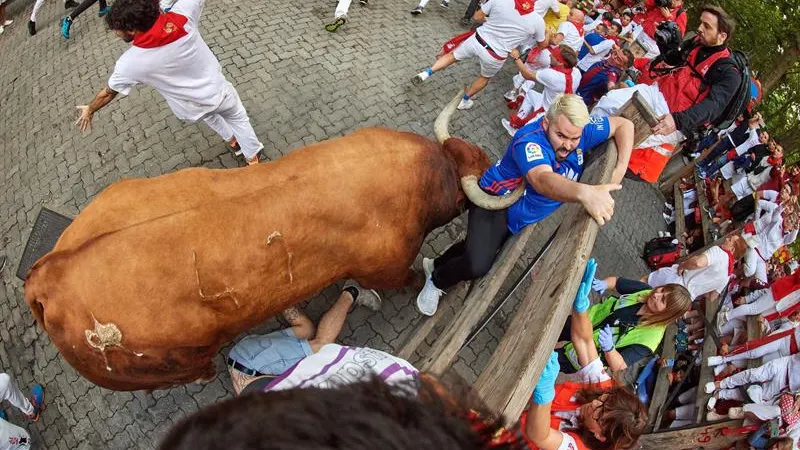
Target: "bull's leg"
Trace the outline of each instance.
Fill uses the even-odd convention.
[[[205,384],[214,380],[217,376],[217,372],[215,366],[211,360],[206,367],[202,369],[203,371],[200,377],[195,380],[196,383]]]
[[[409,266],[401,268],[393,268],[383,267],[378,270],[362,274],[355,274],[351,277],[356,280],[362,287],[370,289],[396,289],[411,285],[423,284],[424,280],[420,273],[416,272]]]

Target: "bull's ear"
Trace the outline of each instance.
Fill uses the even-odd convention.
[[[452,137],[446,140],[443,144],[444,151],[451,156],[456,163],[458,173],[460,178],[469,175],[473,175],[480,177],[483,173],[490,165],[489,159],[480,147],[458,138]]]

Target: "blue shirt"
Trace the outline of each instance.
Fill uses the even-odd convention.
[[[581,96],[586,104],[590,105],[597,101],[608,92],[608,82],[617,83],[622,70],[612,65],[605,60],[596,63],[589,68],[582,76],[580,85],[576,91],[577,95]]]
[[[530,123],[518,130],[503,157],[485,172],[478,183],[486,192],[496,195],[503,195],[512,191],[521,183],[527,183],[524,195],[507,210],[508,229],[515,235],[528,225],[543,220],[556,210],[562,203],[539,194],[525,179],[526,174],[535,167],[546,164],[556,173],[577,182],[584,169],[584,158],[590,150],[609,139],[610,126],[608,117],[592,117],[589,123],[585,126],[579,143],[575,150],[563,161],[557,161],[555,153],[541,125],[541,119]]]
[[[600,43],[606,39],[605,37],[600,34],[596,32],[592,32],[585,35],[584,37],[585,41],[589,43],[589,45],[594,46]],[[589,52],[589,50],[585,43],[584,43],[578,53],[578,60],[579,60],[586,56]]]

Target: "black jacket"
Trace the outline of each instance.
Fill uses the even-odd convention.
[[[704,84],[710,86],[710,91],[706,98],[686,110],[672,113],[677,128],[686,136],[690,136],[704,123],[712,121],[720,116],[734,96],[742,80],[741,75],[734,62],[729,57],[717,61],[710,67],[705,77]],[[716,52],[722,51],[727,47],[723,46],[702,47],[698,54],[696,63],[700,63]]]

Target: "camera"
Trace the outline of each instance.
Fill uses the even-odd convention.
[[[658,7],[664,7],[671,8],[672,6],[672,0],[655,0],[655,5]]]
[[[658,24],[654,37],[661,55],[660,55],[664,62],[671,66],[679,66],[684,63],[687,56],[683,45],[682,36],[680,29],[674,21],[667,21]]]

